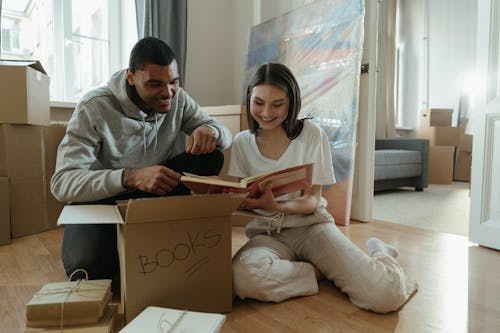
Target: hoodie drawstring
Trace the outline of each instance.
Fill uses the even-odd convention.
[[[277,212],[272,216],[268,217],[268,220],[267,233],[270,237],[271,233],[271,229],[273,225],[273,222],[277,222],[278,224],[276,232],[279,234],[281,231],[282,225],[285,218],[285,214],[282,212]]]
[[[145,157],[147,149],[146,128],[146,124],[145,117],[143,114],[142,118],[143,134],[143,156]],[[155,121],[153,131],[154,129],[154,151],[156,154],[156,150],[158,141],[158,114],[155,114]]]
[[[146,141],[146,127],[145,118],[146,117],[142,116],[143,133],[143,155],[145,158],[146,154],[146,150],[147,146]]]

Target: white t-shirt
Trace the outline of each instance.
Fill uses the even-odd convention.
[[[293,139],[281,157],[277,160],[270,159],[262,155],[255,140],[255,135],[248,130],[242,131],[235,136],[231,150],[231,156],[228,173],[229,175],[242,178],[309,163],[314,163],[312,185],[326,185],[335,184],[335,179],[330,148],[327,135],[317,124],[310,120],[305,120],[303,128],[298,137]],[[326,211],[326,200],[322,199],[316,213],[317,219],[313,216],[301,215],[308,218],[297,218],[299,214],[288,214],[278,227],[270,226],[268,221],[254,221],[247,226],[247,235],[251,235],[276,229],[326,222],[324,215],[328,215],[326,219],[334,221]],[[279,197],[280,201],[295,198],[301,195],[300,191],[295,193],[287,194]],[[248,227],[255,230],[249,234]]]
[[[291,142],[281,157],[277,160],[270,159],[262,155],[258,147],[254,135],[248,129],[237,134],[234,139],[231,152],[231,157],[228,174],[232,176],[243,178],[251,176],[309,163],[314,163],[313,176],[312,185],[327,185],[334,184],[335,180],[329,143],[326,133],[315,123],[310,120],[305,120],[303,129],[299,136],[293,140]]]

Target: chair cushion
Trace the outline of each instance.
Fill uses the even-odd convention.
[[[422,172],[422,161],[420,151],[396,150],[375,150],[375,163],[374,180],[394,179],[401,178],[420,176]]]
[[[422,163],[421,155],[419,151],[401,150],[388,150],[385,149],[381,150],[375,150],[375,165],[394,165],[403,164]]]

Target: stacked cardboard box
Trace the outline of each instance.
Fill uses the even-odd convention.
[[[459,145],[460,139],[460,128],[452,126],[453,109],[423,109],[420,114],[420,125],[417,131],[417,137],[421,138],[425,138],[429,140],[429,183],[434,184],[451,184],[453,179],[455,148]]]
[[[7,230],[4,224],[9,223],[10,232],[8,236],[14,238],[21,237],[56,227],[57,217],[63,206],[50,195],[49,184],[55,165],[57,147],[65,132],[65,128],[61,126],[49,126],[50,113],[49,100],[49,79],[39,62],[14,62],[0,61],[0,98],[2,105],[0,109],[0,177],[8,178],[9,182],[8,191],[0,191],[0,201],[4,202],[8,195],[10,216],[7,223],[5,218],[0,219],[0,229]]]
[[[10,203],[9,186],[9,182],[8,178],[0,177],[0,245],[5,245],[10,243]]]
[[[467,118],[461,118],[459,124],[460,133],[459,144],[457,148],[455,160],[454,175],[454,180],[460,181],[464,181],[469,182],[471,175],[472,151],[472,142],[473,140],[472,135],[464,133],[468,122]]]

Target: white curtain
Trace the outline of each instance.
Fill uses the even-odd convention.
[[[395,57],[396,12],[397,0],[381,0],[379,9],[378,46],[378,63],[377,96],[376,127],[376,139],[391,138],[395,136],[394,94]]]
[[[137,28],[139,38],[151,36],[161,39],[169,45],[175,53],[181,82],[181,86],[185,86],[185,75],[187,28],[187,0],[136,0]]]

